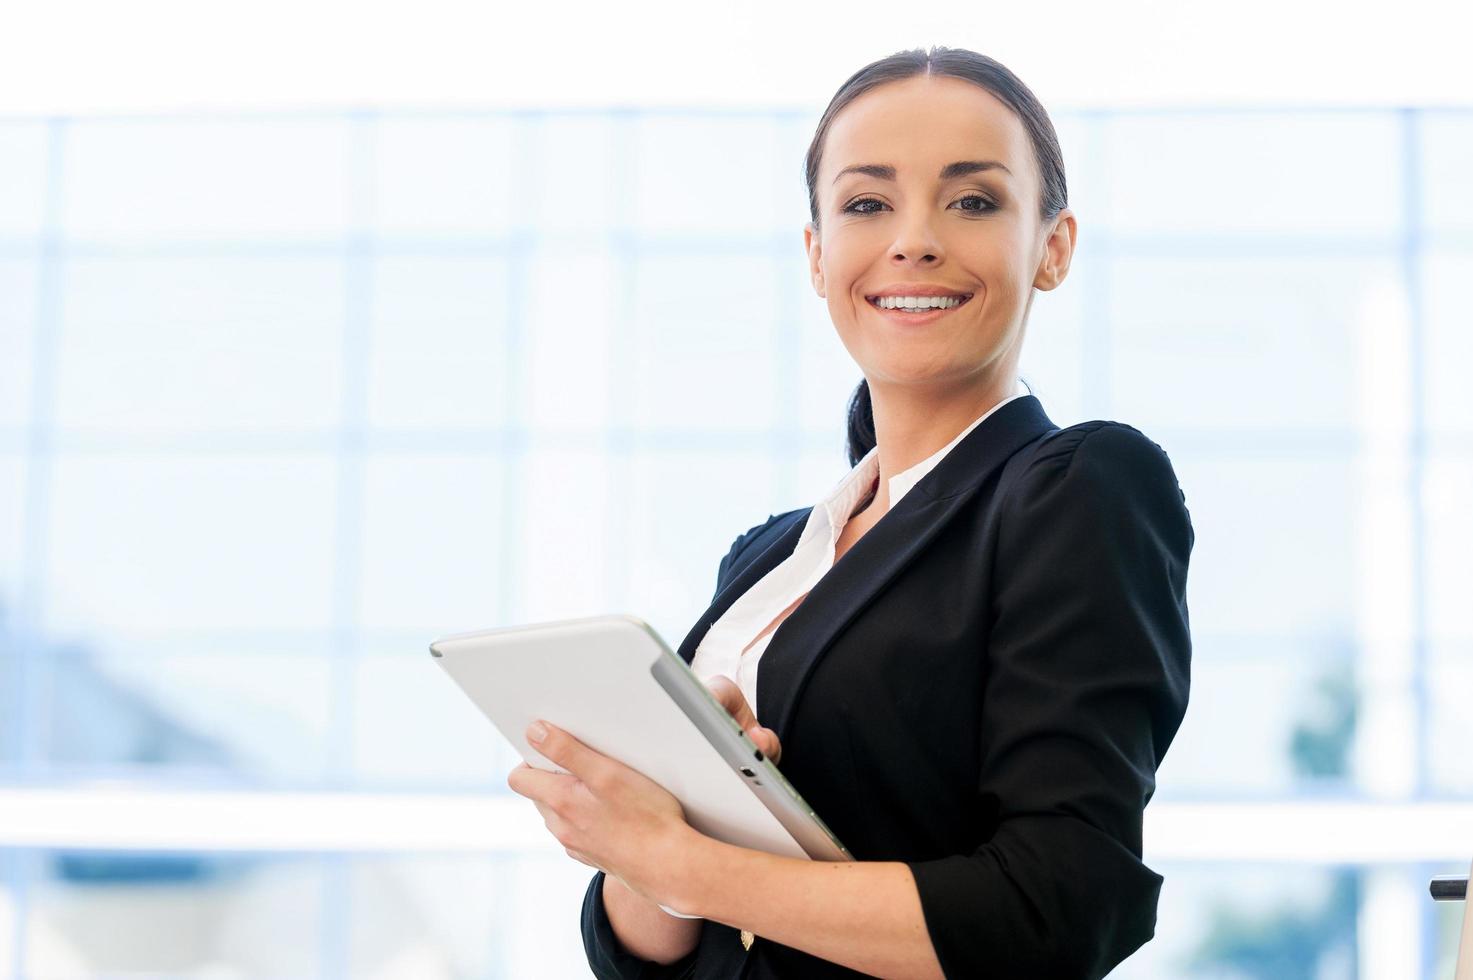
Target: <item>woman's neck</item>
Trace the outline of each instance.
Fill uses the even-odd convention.
[[[892,389],[871,385],[870,394],[875,423],[879,465],[879,485],[869,509],[877,506],[881,515],[890,508],[889,479],[930,457],[947,445],[964,429],[987,411],[1016,392],[1017,372],[1010,370],[978,387],[944,393],[919,393],[912,389]]]

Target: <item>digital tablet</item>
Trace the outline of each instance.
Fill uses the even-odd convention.
[[[832,861],[853,860],[851,855],[688,666],[646,622],[627,614],[590,617],[449,635],[432,643],[429,652],[531,766],[548,771],[567,772],[538,753],[524,738],[525,729],[537,718],[554,724],[601,753],[609,755],[658,783],[678,799],[692,828],[725,842],[785,856]]]

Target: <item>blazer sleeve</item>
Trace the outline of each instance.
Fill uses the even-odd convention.
[[[593,878],[585,895],[581,916],[581,927],[584,945],[590,967],[597,980],[674,980],[691,976],[693,973],[697,949],[667,966],[640,958],[627,950],[619,941],[613,930],[603,899],[605,872],[599,870]]]
[[[907,863],[914,876],[929,933],[947,977],[1100,978],[1153,936],[1162,877],[1142,863],[1143,810],[1155,789],[1155,773],[1182,720],[1188,701],[1190,645],[1185,586],[1194,533],[1173,468],[1162,449],[1133,427],[1110,422],[1071,427],[1050,440],[1024,468],[1004,507],[993,568],[994,589],[981,712],[980,812],[997,815],[996,831],[972,852]]]
[[[597,980],[671,980],[689,976],[693,972],[696,950],[671,964],[663,965],[642,959],[629,952],[619,941],[612,928],[603,897],[605,872],[599,870],[593,877],[585,894],[581,915],[581,928],[584,945],[591,969]],[[767,522],[754,527],[737,538],[719,563],[716,588],[718,594],[725,585],[735,560],[755,534],[774,520],[771,516]]]

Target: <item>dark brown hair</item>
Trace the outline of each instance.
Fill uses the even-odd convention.
[[[879,85],[921,75],[953,77],[972,82],[995,96],[1018,116],[1029,136],[1040,174],[1040,219],[1051,222],[1067,205],[1067,191],[1062,154],[1054,127],[1045,109],[1027,86],[1003,65],[989,57],[967,49],[934,46],[929,49],[912,49],[898,52],[863,67],[841,85],[821,117],[805,159],[805,175],[812,222],[816,231],[820,228],[817,194],[817,179],[825,138],[835,116],[853,100]],[[848,405],[848,456],[852,467],[877,444],[868,381],[861,380]]]

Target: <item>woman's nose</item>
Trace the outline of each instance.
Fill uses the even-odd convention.
[[[900,232],[892,246],[892,258],[899,261],[910,261],[920,263],[937,261],[942,253],[942,247],[928,216],[916,216],[902,221]]]

